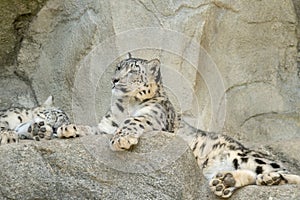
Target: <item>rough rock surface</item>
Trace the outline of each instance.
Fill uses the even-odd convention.
[[[195,159],[186,144],[180,139],[173,135],[159,133],[144,137],[139,146],[130,152],[123,152],[115,153],[110,151],[108,147],[108,138],[103,136],[88,136],[84,138],[64,140],[59,140],[36,142],[22,142],[22,144],[1,146],[0,151],[0,179],[1,183],[0,188],[1,199],[135,199],[139,200],[146,199],[168,199],[173,200],[218,199],[210,192],[206,181],[198,169]],[[231,199],[235,200],[242,199],[274,199],[287,200],[300,198],[300,186],[295,186],[269,187],[249,186],[238,191]]]
[[[12,145],[2,146],[0,152],[0,157],[1,173],[0,178],[1,182],[0,189],[1,198],[14,199],[171,199],[200,199],[200,174],[197,170],[195,160],[184,142],[172,136],[159,134],[152,137],[145,138],[139,147],[130,153],[126,152],[114,153],[109,150],[107,138],[99,136],[79,139],[61,140],[41,142],[31,142],[19,145]],[[166,148],[161,144],[168,144],[177,140],[177,147],[173,146]],[[163,151],[167,149],[174,152],[173,157],[168,157],[169,153]],[[167,156],[160,160],[158,154]],[[154,152],[153,145],[157,148]],[[163,153],[157,151],[159,148]]]
[[[2,0],[0,6],[1,11],[0,16],[1,21],[0,22],[1,27],[0,34],[0,47],[1,45],[0,54],[0,67],[5,65],[10,66],[15,64],[17,54],[19,50],[21,42],[26,33],[32,18],[34,18],[46,0],[17,0],[13,1],[7,0]]]
[[[124,0],[100,1],[60,0],[10,1],[1,1],[0,10],[0,109],[12,106],[33,106],[45,100],[50,94],[54,95],[56,105],[66,110],[75,122],[94,125],[104,113],[110,102],[110,77],[114,64],[130,50],[134,56],[140,56],[149,59],[157,57],[161,59],[164,82],[173,101],[189,122],[203,129],[221,131],[241,140],[249,146],[271,152],[291,166],[294,172],[300,174],[300,156],[299,152],[300,134],[300,101],[299,16],[300,4],[298,0],[266,1],[200,0],[168,1]],[[270,188],[252,186],[240,190],[234,198],[241,199],[282,199],[299,198],[299,187],[290,186]],[[23,161],[24,166],[32,166],[30,173],[39,173],[39,168],[27,160],[31,155],[38,154],[33,159],[40,159],[41,152],[35,148],[40,145],[47,146],[56,152],[54,147],[67,144],[74,151],[81,147],[72,146],[72,140],[30,144],[26,151],[24,146],[13,146],[1,147],[1,154],[14,155],[24,151],[27,156]],[[15,193],[15,198],[19,197],[17,193],[22,190],[23,182],[18,182],[14,177],[7,182],[20,190]],[[55,175],[58,186],[62,185],[64,189],[76,190],[65,182],[60,182],[60,175]],[[52,190],[54,186],[45,182],[36,188]],[[84,186],[83,179],[70,175],[70,180],[75,180]],[[207,199],[212,198],[202,184],[201,189]],[[73,174],[75,166],[70,164],[71,168],[68,174]],[[207,53],[197,51],[200,45]],[[84,164],[87,160],[80,160],[76,163]],[[138,30],[148,29],[141,35]],[[12,169],[18,169],[11,163]],[[101,165],[98,170],[106,168]],[[28,175],[21,176],[26,180]],[[70,161],[76,159],[69,156]]]
[[[8,0],[2,0],[0,6],[0,27],[1,25],[0,34],[0,80],[1,84],[0,91],[1,95],[0,102],[0,109],[7,108],[11,106],[23,106],[30,107],[36,105],[36,98],[31,86],[31,81],[26,77],[20,77],[14,72],[17,68],[17,62],[16,60],[24,37],[28,37],[27,33],[30,23],[44,4],[46,0],[16,0],[12,1]]]

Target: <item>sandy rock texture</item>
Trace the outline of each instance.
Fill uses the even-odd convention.
[[[22,106],[31,107],[37,104],[34,92],[31,86],[31,81],[26,77],[20,77],[14,72],[17,68],[17,57],[20,50],[22,41],[26,35],[31,22],[36,16],[38,12],[43,6],[46,1],[42,0],[35,1],[27,0],[23,1],[19,0],[15,1],[3,0],[0,5],[0,24],[1,28],[0,33],[0,81],[1,86],[0,89],[1,97],[0,102],[1,108],[6,108],[12,106]]]
[[[130,152],[125,152],[114,153],[109,150],[107,137],[97,136],[88,136],[84,138],[35,142],[23,142],[17,145],[13,144],[1,147],[0,156],[1,156],[0,189],[1,194],[0,199],[107,199],[111,200],[124,199],[158,199],[173,200],[218,199],[209,190],[207,182],[200,172],[190,149],[179,137],[165,133],[158,133],[144,138],[138,147]],[[250,186],[238,190],[231,199],[236,200],[248,199],[252,200],[261,199],[274,199],[287,200],[300,198],[300,186],[282,186],[266,187]],[[176,141],[176,146],[172,144]]]
[[[289,165],[295,173],[300,174],[300,157],[299,153],[300,135],[300,95],[299,32],[300,2],[296,0],[257,0],[253,1],[215,0],[185,0],[181,1],[143,0],[102,1],[92,0],[58,0],[12,1],[4,0],[0,6],[0,85],[0,109],[12,106],[21,106],[30,107],[42,102],[50,95],[54,96],[56,105],[67,111],[75,123],[95,125],[106,111],[110,103],[110,78],[116,63],[130,52],[135,56],[147,59],[159,58],[162,64],[162,74],[167,91],[171,99],[187,121],[196,126],[205,130],[224,132],[244,142],[248,146],[272,153]],[[39,169],[35,163],[40,163],[41,153],[37,148],[45,145],[55,152],[52,157],[61,157],[65,150],[58,152],[55,148],[70,144],[72,151],[81,151],[77,140],[72,140],[19,146],[1,147],[1,154],[16,155],[10,160],[16,164],[19,153],[24,152],[27,156],[17,174],[23,172],[26,166],[32,167],[31,173],[38,175]],[[240,190],[234,198],[241,199],[282,199],[299,198],[299,188],[292,186],[269,188],[253,186]],[[76,187],[67,184],[65,174],[60,177],[59,170],[54,177],[58,184],[34,184],[41,189],[49,188],[50,192],[63,184],[64,191],[84,185],[80,177],[75,176],[74,168],[80,163],[91,162],[96,171],[107,170],[100,164],[98,168],[91,160],[81,160],[81,156],[68,156],[69,160],[77,159],[71,169],[61,170],[79,183]],[[7,176],[7,184],[13,183],[3,194],[7,195],[14,186],[25,192],[14,176]],[[211,199],[205,185],[196,183],[195,188],[199,186],[201,195]],[[51,178],[51,173],[45,169],[50,164],[46,164],[40,169]],[[173,197],[181,193],[182,188],[178,188],[176,195],[164,193]],[[84,180],[93,182],[90,173]],[[102,191],[94,188],[90,183],[90,191]],[[30,155],[35,155],[36,161],[31,162]],[[109,184],[105,182],[100,187],[109,188]],[[85,175],[84,166],[78,176]],[[19,198],[17,192],[10,198]],[[34,192],[27,197],[34,194],[45,195],[40,192]],[[124,173],[120,176],[128,178],[129,174]],[[24,180],[29,180],[27,175],[23,175]],[[3,166],[9,164],[2,159]],[[78,192],[80,196],[88,193]],[[184,170],[184,161],[180,161]],[[61,194],[55,193],[58,199]],[[187,177],[190,172],[186,168]],[[156,185],[157,190],[163,188]],[[114,173],[109,171],[106,176]],[[291,197],[292,190],[295,195]]]
[[[163,135],[161,134],[145,139],[138,150],[129,153],[113,153],[109,150],[108,143],[108,139],[104,137],[90,137],[72,140],[61,140],[33,143],[28,143],[17,145],[11,145],[3,146],[0,152],[1,156],[1,184],[0,189],[1,195],[0,199],[200,199],[200,183],[199,179],[200,175],[193,157],[191,153],[184,142],[167,134]],[[179,151],[171,147],[169,149],[181,154],[173,154],[174,158],[166,156],[164,160],[154,156],[159,153],[156,151],[152,151],[154,142],[158,149],[165,150],[165,148],[161,146],[164,142],[168,144],[174,140],[178,142]],[[154,166],[146,161],[153,161]]]

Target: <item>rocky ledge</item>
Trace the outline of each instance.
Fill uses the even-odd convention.
[[[19,144],[4,145],[0,147],[0,183],[0,199],[144,199],[218,199],[210,192],[206,181],[203,177],[197,165],[191,152],[185,143],[178,137],[165,133],[158,133],[145,136],[136,148],[128,152],[112,152],[108,146],[108,138],[104,136],[94,136],[65,140],[57,140],[36,142],[32,141],[23,141]],[[252,199],[281,200],[300,199],[300,186],[291,185],[268,187],[249,186],[238,190],[230,199]]]

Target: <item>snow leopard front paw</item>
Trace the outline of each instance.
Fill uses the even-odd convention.
[[[113,151],[123,151],[131,149],[133,146],[137,144],[139,139],[138,140],[138,135],[131,132],[127,131],[127,129],[119,129],[115,134],[110,140],[110,146]]]
[[[64,139],[70,138],[81,137],[89,135],[98,135],[100,132],[98,128],[94,126],[82,125],[73,124],[69,124],[67,125],[63,125],[59,127],[58,127],[57,131],[54,135],[55,137],[60,138],[66,138]]]
[[[4,130],[0,131],[0,145],[12,143],[17,143],[19,142],[19,138],[16,132],[14,131],[7,130]]]
[[[78,125],[72,124],[67,124],[69,125],[64,125],[60,126],[57,130],[56,137],[61,138],[70,138],[81,137],[82,135],[80,131],[77,126]]]

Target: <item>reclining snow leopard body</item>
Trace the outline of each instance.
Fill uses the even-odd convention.
[[[176,133],[187,141],[196,158],[198,165],[202,169],[205,176],[209,181],[210,188],[218,197],[229,198],[237,188],[252,184],[263,185],[300,184],[300,176],[289,174],[287,170],[281,165],[268,158],[263,154],[247,148],[230,137],[207,132],[194,128],[182,121],[169,100],[163,88],[160,71],[160,62],[156,59],[149,61],[137,58],[132,58],[129,53],[129,58],[122,61],[116,66],[116,70],[112,80],[112,100],[111,107],[107,114],[103,117],[98,127],[102,133],[113,134],[110,144],[112,150],[117,151],[122,151],[130,149],[137,144],[141,135],[151,131],[161,130]],[[76,135],[76,126],[72,125],[68,125],[57,130],[59,135]]]
[[[0,111],[0,144],[11,143],[17,142],[21,139],[29,139],[40,140],[41,138],[50,139],[53,137],[53,133],[56,133],[57,128],[63,125],[66,125],[70,123],[68,115],[60,109],[52,106],[53,101],[53,97],[49,96],[47,100],[41,105],[33,108],[18,108],[16,107],[5,110]]]

